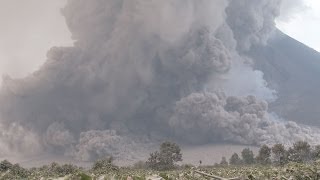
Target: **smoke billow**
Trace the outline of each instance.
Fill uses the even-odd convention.
[[[192,143],[221,142],[228,142],[246,144],[265,144],[280,143],[291,144],[298,140],[306,140],[312,142],[316,142],[319,135],[317,130],[305,127],[302,127],[293,122],[279,122],[271,115],[267,113],[268,105],[265,101],[256,99],[254,96],[240,97],[231,96],[227,97],[222,93],[193,93],[177,102],[175,108],[174,113],[169,122],[170,126],[174,129],[176,136],[184,141]]]
[[[237,41],[237,48],[241,51],[245,50],[249,50],[252,44],[265,44],[273,31],[275,27],[275,18],[280,15],[281,0],[263,0],[259,1],[253,0],[242,0],[240,1],[232,0],[230,4],[226,9],[228,15],[226,19],[227,22],[233,31],[234,37]]]
[[[147,147],[158,140],[170,138],[178,140],[182,143],[197,144],[224,142],[248,144],[259,144],[280,142],[287,143],[302,139],[315,143],[320,134],[316,129],[300,126],[292,122],[283,122],[268,112],[268,102],[277,97],[274,90],[269,89],[263,78],[263,73],[255,70],[251,67],[252,60],[242,55],[251,45],[265,43],[274,29],[274,20],[280,12],[280,0],[268,0],[173,0],[159,1],[137,0],[70,0],[62,11],[75,42],[74,47],[54,47],[47,54],[47,61],[38,71],[23,79],[5,78],[0,93],[0,129],[0,151],[5,153],[16,152],[27,154],[45,151],[67,155],[84,160],[90,160],[107,155],[122,157],[129,154],[134,158],[134,152]]]

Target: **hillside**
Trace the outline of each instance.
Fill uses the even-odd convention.
[[[268,46],[256,46],[249,52],[249,56],[253,57],[256,61],[255,67],[264,72],[265,78],[268,82],[270,87],[276,89],[278,93],[278,98],[275,102],[270,104],[270,111],[276,112],[277,114],[286,119],[309,125],[320,125],[320,98],[319,94],[320,90],[320,81],[318,77],[320,76],[320,53],[291,38],[278,30],[270,40]]]

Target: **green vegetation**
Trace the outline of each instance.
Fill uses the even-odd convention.
[[[182,160],[182,154],[180,148],[177,144],[168,142],[161,144],[159,151],[151,153],[147,162],[139,162],[131,167],[119,167],[113,164],[113,157],[98,160],[94,163],[91,169],[87,170],[81,168],[70,164],[60,165],[55,163],[37,168],[25,169],[17,164],[13,164],[5,160],[0,163],[0,180],[5,180],[28,179],[34,180],[38,179],[85,180],[158,180],[204,180],[212,178],[225,180],[229,179],[250,180],[270,179],[285,180],[316,180],[320,179],[320,146],[311,147],[307,142],[299,141],[291,147],[287,149],[281,144],[276,144],[271,147],[263,144],[255,157],[250,148],[245,148],[241,153],[241,158],[236,152],[230,157],[228,163],[226,157],[223,157],[220,163],[213,166],[203,166],[195,167],[191,165],[177,165],[176,163]]]

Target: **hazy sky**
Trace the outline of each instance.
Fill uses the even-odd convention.
[[[60,13],[60,8],[64,6],[66,0],[0,0],[0,70],[0,74],[8,74],[13,77],[23,77],[39,68],[46,58],[46,53],[49,48],[53,46],[68,46],[73,44],[70,38],[70,33],[66,27],[64,19]],[[278,21],[278,27],[286,33],[304,43],[320,51],[320,0],[305,0],[307,4],[308,8],[302,8],[303,10],[298,13],[293,17],[284,21]]]
[[[305,6],[307,7],[302,7],[298,13],[291,17],[291,19],[287,19],[284,21],[278,21],[277,24],[278,28],[280,29],[287,34],[320,52],[320,1],[318,0],[304,0],[306,5]]]
[[[60,13],[60,8],[64,6],[66,0],[0,0],[0,60],[0,74],[8,74],[14,77],[22,77],[36,70],[46,60],[46,53],[49,48],[53,46],[66,45],[71,45],[70,37],[70,33],[67,28],[64,19]]]

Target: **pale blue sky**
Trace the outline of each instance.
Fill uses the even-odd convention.
[[[70,33],[67,28],[64,19],[61,15],[59,9],[64,6],[66,0],[29,0],[25,1],[19,0],[0,0],[0,25],[1,29],[0,38],[0,74],[8,74],[13,77],[23,77],[39,68],[46,59],[46,52],[53,46],[68,46],[73,44],[70,38]],[[302,8],[303,11],[299,10],[295,15],[288,19],[277,22],[277,26],[283,31],[294,38],[306,44],[311,47],[320,51],[320,0],[295,0],[298,1],[306,1],[307,8]],[[287,0],[288,7],[293,0]]]

